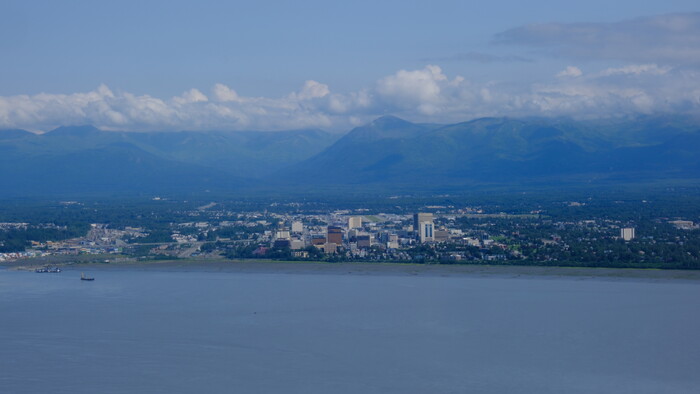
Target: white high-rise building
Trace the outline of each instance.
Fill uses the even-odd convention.
[[[419,227],[420,231],[419,232],[420,241],[421,243],[434,241],[434,225],[432,221],[424,221],[419,223]]]
[[[416,234],[418,239],[421,243],[426,242],[430,242],[434,241],[434,234],[433,213],[415,213],[414,216],[414,230]]]
[[[620,237],[625,241],[629,241],[635,238],[635,229],[633,228],[621,228],[621,233]]]
[[[348,228],[351,229],[362,228],[362,216],[350,216],[348,220]]]
[[[303,223],[300,221],[293,221],[292,223],[291,230],[292,232],[297,233],[302,233],[303,231]]]

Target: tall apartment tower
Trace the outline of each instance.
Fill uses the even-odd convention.
[[[414,216],[414,230],[416,233],[418,239],[421,243],[434,241],[434,232],[433,213],[415,213]]]
[[[421,243],[430,242],[434,241],[434,224],[431,222],[424,221],[419,224],[420,225],[419,238]]]

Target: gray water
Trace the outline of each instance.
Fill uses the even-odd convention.
[[[0,393],[527,393],[697,393],[700,386],[700,283],[673,281],[662,282],[516,278],[366,276],[311,274],[272,274],[99,270],[95,282],[80,282],[78,273],[44,274],[0,270]]]

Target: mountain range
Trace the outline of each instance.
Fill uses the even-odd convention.
[[[205,190],[230,191],[256,184],[259,180],[293,164],[317,154],[336,140],[339,136],[319,130],[297,130],[278,132],[152,132],[148,133],[103,131],[91,126],[60,127],[43,134],[36,134],[21,130],[0,130],[0,184],[7,185],[0,190],[0,196],[100,195],[105,194],[119,194],[201,192]]]
[[[484,118],[449,125],[412,123],[392,116],[384,116],[340,136],[319,130],[299,130],[276,132],[132,132],[102,131],[91,126],[60,127],[41,135],[22,130],[0,130],[0,197],[105,194],[169,193],[214,191],[243,193],[269,189],[305,191],[365,187],[370,189],[431,191],[483,187],[506,187],[529,184],[556,185],[645,182],[672,179],[699,180],[700,173],[700,123],[689,118],[667,117],[583,121],[536,118]]]

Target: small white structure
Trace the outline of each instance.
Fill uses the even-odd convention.
[[[275,239],[279,239],[288,240],[290,239],[290,235],[289,231],[285,230],[278,230],[275,235]]]
[[[620,237],[625,241],[629,241],[635,238],[635,229],[633,228],[621,228],[621,233]]]
[[[677,229],[688,230],[692,230],[697,228],[693,221],[681,220],[676,220],[668,222],[674,225]]]
[[[303,223],[300,221],[294,221],[292,222],[291,231],[294,233],[302,233],[303,231]]]

